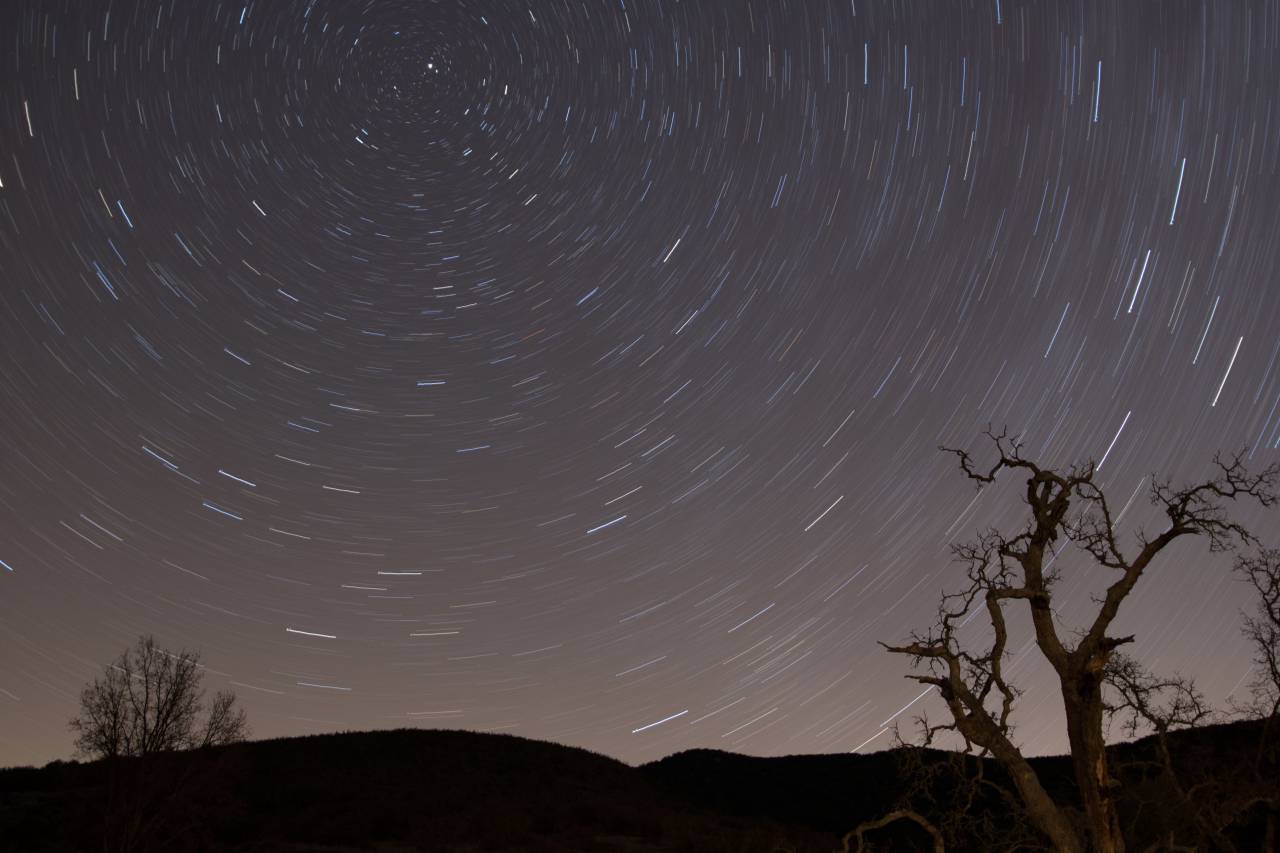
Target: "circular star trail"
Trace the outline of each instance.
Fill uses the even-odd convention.
[[[938,444],[988,452],[979,431],[1007,424],[1045,465],[1094,459],[1129,536],[1160,521],[1142,498],[1153,473],[1202,478],[1214,450],[1245,450],[1252,466],[1274,461],[1280,433],[1280,307],[1276,304],[1280,14],[1268,3],[801,2],[281,0],[209,4],[19,0],[4,5],[0,109],[0,710],[0,760],[22,764],[67,755],[78,687],[139,634],[205,653],[210,686],[236,689],[259,737],[355,728],[456,727],[556,739],[639,762],[696,745],[767,754],[880,748],[886,724],[935,707],[901,676],[903,663],[875,645],[929,623],[940,591],[960,582],[947,548],[983,526],[1019,524],[1016,488],[973,492]],[[1150,664],[1198,674],[1209,698],[1222,703],[1249,670],[1236,612],[1247,600],[1222,563],[1191,543],[1145,580],[1123,620]],[[1017,645],[1011,670],[1025,688],[1018,733],[1033,751],[1061,749],[1056,703],[1036,656]],[[1060,619],[1079,618],[1106,575],[1065,552]],[[1265,536],[1275,520],[1249,509],[1240,516]]]

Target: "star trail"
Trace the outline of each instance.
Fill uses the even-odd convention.
[[[975,491],[937,445],[964,447],[986,461],[982,429],[1007,425],[1045,465],[1093,459],[1128,536],[1160,522],[1144,496],[1153,475],[1203,479],[1215,450],[1240,450],[1259,469],[1280,449],[1280,97],[1280,8],[1268,2],[870,2],[866,0],[263,0],[226,2],[11,0],[0,17],[0,764],[68,757],[78,689],[141,633],[203,653],[210,689],[235,689],[257,737],[412,725],[498,731],[580,745],[635,762],[698,746],[767,755],[883,748],[888,724],[940,706],[879,646],[931,621],[940,591],[962,579],[947,550],[984,526],[1020,524],[1016,487]],[[1249,673],[1238,613],[1249,599],[1224,562],[1190,542],[1144,579],[1121,621],[1141,660],[1196,675],[1210,700],[1222,705]],[[1057,702],[1024,633],[1007,670],[1024,689],[1016,733],[1033,753],[1063,749]],[[1105,572],[1064,551],[1060,619],[1084,613]],[[1275,519],[1249,506],[1238,516],[1274,547]]]

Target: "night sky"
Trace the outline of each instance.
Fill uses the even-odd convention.
[[[764,755],[887,748],[886,722],[944,709],[917,684],[901,678],[908,663],[875,645],[928,625],[940,592],[963,578],[947,549],[984,526],[1020,524],[1015,477],[978,494],[938,444],[992,458],[980,431],[1007,424],[1047,466],[1094,458],[1127,537],[1160,519],[1143,497],[1153,474],[1204,479],[1214,450],[1244,450],[1254,469],[1276,460],[1280,429],[1280,96],[1280,6],[1259,2],[822,2],[818,0],[263,0],[228,2],[9,0],[0,22],[0,764],[70,757],[77,691],[141,633],[204,653],[207,687],[238,692],[256,737],[409,726],[497,731],[585,746],[635,763],[699,745]],[[1221,705],[1249,672],[1238,612],[1249,599],[1227,564],[1194,541],[1173,547],[1139,587],[1117,627],[1140,635],[1133,653],[1162,671],[1186,671]],[[1063,747],[1047,673],[1023,634],[1013,640],[1011,673],[1027,691],[1016,718],[1019,741],[1037,753]],[[1108,575],[1069,550],[1060,559],[1059,619],[1079,621]],[[1250,505],[1237,515],[1272,545],[1275,518]]]

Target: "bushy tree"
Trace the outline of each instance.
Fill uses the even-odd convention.
[[[153,636],[145,635],[105,668],[103,675],[85,687],[80,696],[80,713],[70,721],[77,754],[93,758],[142,755],[243,741],[249,732],[244,711],[237,707],[234,692],[219,691],[203,716],[203,674],[197,653],[184,651],[175,654],[157,646]]]

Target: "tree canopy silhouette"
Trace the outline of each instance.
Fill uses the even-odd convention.
[[[246,739],[248,731],[245,712],[237,706],[234,692],[219,690],[203,716],[203,673],[198,653],[186,651],[175,653],[159,648],[152,635],[145,635],[105,668],[102,676],[82,689],[79,714],[70,721],[78,754],[95,758],[134,756],[236,742]]]

